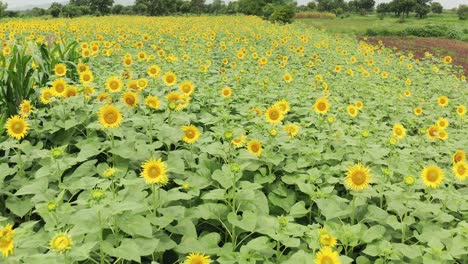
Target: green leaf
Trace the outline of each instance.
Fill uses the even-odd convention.
[[[228,221],[233,225],[238,227],[244,230],[252,232],[254,231],[257,223],[257,215],[253,212],[248,211],[244,211],[242,215],[243,216],[239,216],[234,213],[235,212],[230,212],[227,217]]]
[[[384,227],[380,225],[375,225],[377,226],[373,226],[362,233],[362,237],[361,240],[366,243],[369,243],[375,240],[382,239],[383,236],[386,230],[385,227]]]
[[[6,207],[16,215],[19,217],[22,217],[26,215],[34,206],[30,198],[26,197],[19,198],[14,196],[10,196],[6,201]]]
[[[326,218],[327,220],[331,220],[331,219],[343,217],[349,215],[349,208],[347,204],[347,200],[336,196],[334,196],[331,198],[323,199],[319,199],[315,200],[316,203],[321,212]]]
[[[201,198],[205,200],[225,200],[225,196],[226,190],[224,189],[214,189],[216,190],[212,190],[202,196]]]
[[[298,202],[292,206],[290,211],[289,214],[291,216],[295,218],[299,218],[304,216],[308,214],[309,212],[310,211],[305,208],[305,202],[303,201],[299,201],[301,202]]]
[[[35,194],[42,193],[46,191],[48,186],[48,179],[46,178],[40,178],[34,181],[29,184],[25,185],[18,190],[15,194],[16,196],[30,194]]]
[[[206,220],[209,219],[222,219],[226,214],[228,210],[227,206],[223,204],[209,203],[204,203],[195,208],[194,209],[194,213],[193,213],[196,217],[201,218]]]
[[[141,236],[149,238],[153,237],[152,236],[152,229],[150,221],[144,217],[140,215],[134,215],[127,213],[120,215],[117,221],[117,226],[123,231],[128,234],[134,236],[138,235]]]

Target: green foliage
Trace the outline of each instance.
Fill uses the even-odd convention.
[[[291,23],[293,20],[294,15],[295,17],[295,11],[293,6],[287,5],[274,5],[272,14],[269,16],[269,20],[273,22],[287,23]]]
[[[443,6],[438,2],[432,2],[430,8],[431,8],[431,12],[433,12],[435,14],[442,14],[443,10]]]
[[[457,9],[457,14],[460,20],[467,20],[468,18],[468,5],[460,5]]]
[[[49,9],[49,14],[50,12],[51,16],[56,18],[60,16],[62,9],[63,5],[55,2],[53,3],[52,4]]]
[[[6,9],[8,8],[8,4],[6,3],[2,3],[4,2],[0,1],[0,18],[5,17],[6,15]]]

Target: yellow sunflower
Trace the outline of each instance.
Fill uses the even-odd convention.
[[[185,142],[190,144],[196,142],[200,136],[201,133],[200,132],[197,127],[193,126],[194,125],[190,125],[188,126],[182,126],[182,129],[184,133],[184,135],[182,139]]]
[[[453,165],[453,171],[456,177],[461,181],[465,180],[468,176],[468,164],[464,161],[460,162],[459,162]]]
[[[30,101],[28,100],[23,100],[19,107],[21,116],[24,117],[25,117],[29,116],[32,111],[32,107]]]
[[[438,102],[439,106],[440,106],[444,107],[448,105],[449,101],[448,97],[446,96],[439,96],[438,98]]]
[[[314,109],[316,113],[320,114],[324,114],[327,113],[330,107],[330,105],[327,99],[323,97],[318,99],[317,99],[314,105]]]
[[[258,157],[260,156],[263,150],[262,147],[262,143],[260,141],[256,140],[252,140],[247,143],[247,148],[250,153]]]
[[[425,167],[421,173],[421,176],[423,180],[424,185],[428,186],[429,187],[434,188],[438,187],[441,183],[444,177],[444,174],[442,170],[436,165],[430,165],[432,166]]]
[[[141,78],[137,80],[137,86],[139,89],[143,89],[147,87],[148,83],[148,80],[145,78]]]
[[[221,95],[224,97],[231,97],[232,95],[232,89],[229,87],[224,87],[221,92]]]
[[[118,92],[120,91],[123,85],[122,82],[119,78],[114,76],[107,79],[106,83],[106,87],[108,90],[108,91],[113,93]]]
[[[190,253],[186,258],[183,264],[210,264],[212,261],[209,256],[203,255],[205,254],[195,253]]]
[[[450,64],[452,61],[452,57],[450,56],[446,56],[443,58],[443,62],[446,64]]]
[[[7,134],[11,137],[20,140],[26,136],[29,129],[29,124],[23,118],[18,115],[9,118],[6,123],[5,127],[7,130]]]
[[[78,73],[82,73],[86,71],[89,71],[90,68],[89,67],[87,64],[80,62],[79,64],[78,62],[77,69]]]
[[[430,139],[438,139],[439,137],[439,133],[441,129],[436,125],[434,125],[432,126],[427,129],[426,136]]]
[[[99,120],[101,124],[102,127],[107,128],[116,128],[120,126],[122,119],[122,115],[119,109],[113,105],[107,104],[103,106],[102,106],[98,114],[99,116]]]
[[[404,125],[399,124],[395,124],[393,127],[393,135],[398,138],[401,139],[403,139],[406,135],[406,129],[402,126]]]
[[[287,132],[288,133],[288,137],[291,138],[295,137],[298,134],[299,130],[299,126],[295,124],[288,124],[284,126],[283,130]]]
[[[54,92],[52,88],[45,88],[41,90],[40,99],[40,101],[44,104],[48,104],[50,103],[52,98],[54,94]]]
[[[414,112],[415,115],[418,116],[422,115],[423,111],[424,110],[420,107],[416,107],[413,112]]]
[[[467,110],[465,106],[464,105],[460,105],[458,106],[456,111],[459,116],[462,117],[466,114]]]
[[[73,242],[71,236],[66,233],[58,233],[49,243],[49,245],[52,250],[55,251],[62,253],[63,253],[71,249]]]
[[[60,64],[56,64],[54,67],[54,71],[56,75],[62,77],[60,76],[65,76],[67,71],[67,68],[65,64],[61,63]]]
[[[155,65],[152,65],[148,67],[147,72],[150,77],[155,78],[159,77],[160,73],[161,70],[159,66]]]
[[[246,138],[246,135],[242,134],[244,135],[242,135],[238,138],[233,139],[231,142],[236,148],[240,148],[240,147],[244,146]]]
[[[331,234],[330,234],[326,228],[321,228],[319,232],[319,241],[322,246],[334,247],[337,243],[337,239]]]
[[[145,100],[146,105],[150,108],[153,109],[158,109],[160,106],[160,101],[158,97],[156,96],[147,96]]]
[[[466,161],[466,155],[464,151],[462,150],[456,150],[456,151],[452,157],[452,163],[455,164],[459,162],[463,162]]]
[[[362,101],[357,101],[356,100],[355,105],[358,110],[361,110],[362,109],[364,105]]]
[[[61,78],[54,80],[54,82],[52,84],[53,91],[55,96],[64,96],[67,86],[66,82]]]
[[[191,95],[194,91],[194,86],[192,82],[188,81],[183,81],[179,86],[179,90],[185,94],[187,95]]]
[[[0,229],[0,249],[4,257],[8,257],[8,255],[13,253],[14,243],[13,238],[15,231],[13,229],[11,224],[7,224],[6,226]]]
[[[316,253],[315,262],[315,264],[341,264],[341,263],[338,252],[332,250],[332,248],[328,247],[322,247],[319,252]]]
[[[438,134],[438,138],[442,140],[447,140],[448,138],[448,134],[446,130],[444,129],[440,129]]]
[[[285,73],[282,78],[283,78],[284,82],[288,83],[292,82],[293,78],[291,74],[287,73]]]
[[[138,94],[130,91],[126,91],[122,96],[122,100],[126,106],[131,107],[135,107],[138,103]]]
[[[346,180],[345,182],[347,187],[355,191],[363,190],[369,187],[369,185],[371,177],[370,173],[370,169],[359,163],[356,164],[351,167],[347,169]]]
[[[163,81],[165,85],[170,87],[171,86],[175,85],[177,81],[177,76],[172,72],[166,72],[163,77]]]
[[[352,117],[356,117],[357,116],[359,112],[358,108],[354,105],[348,105],[346,109],[348,114]]]
[[[83,85],[87,85],[94,81],[94,77],[91,71],[85,71],[81,73],[80,73],[79,77],[80,81]]]
[[[446,129],[449,125],[449,121],[446,119],[441,117],[441,118],[438,119],[436,124],[438,124],[436,125],[442,129]]]
[[[284,118],[284,117],[283,113],[279,107],[272,106],[265,111],[265,117],[267,121],[268,122],[272,124],[276,124],[281,122]]]
[[[65,97],[68,98],[73,97],[78,95],[77,88],[74,86],[70,86],[68,87],[67,88],[65,93]]]
[[[275,103],[274,106],[276,106],[281,110],[283,114],[287,114],[290,110],[290,106],[287,100],[283,99],[284,100],[281,100]]]
[[[152,158],[143,163],[141,166],[142,170],[140,176],[144,178],[146,183],[149,184],[156,184],[165,185],[168,181],[167,171],[166,164],[160,159],[157,160]]]

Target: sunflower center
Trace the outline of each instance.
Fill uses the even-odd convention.
[[[318,109],[321,111],[324,111],[326,108],[326,104],[324,102],[320,102],[318,105]]]
[[[362,171],[356,171],[352,176],[352,182],[356,185],[361,185],[365,183],[366,179],[366,173]]]
[[[228,96],[229,94],[229,90],[224,90],[223,93],[224,95]]]
[[[279,117],[279,113],[276,111],[271,111],[269,114],[270,118],[273,120],[277,120]]]
[[[454,159],[455,163],[457,163],[461,161],[462,160],[462,156],[460,155],[455,155]]]
[[[457,167],[457,171],[459,175],[464,175],[466,171],[466,169],[464,165],[462,164]]]
[[[252,146],[251,144],[251,150],[254,152],[258,152],[259,150],[259,146],[257,144],[253,144]]]
[[[395,131],[397,135],[402,135],[403,133],[402,129],[400,128],[396,128]]]
[[[436,182],[439,176],[438,172],[435,170],[430,170],[429,172],[428,170],[427,176],[427,180],[431,182]]]
[[[128,105],[133,105],[135,102],[135,98],[134,98],[131,96],[127,96],[125,100]]]
[[[111,124],[116,122],[117,120],[117,115],[115,113],[111,112],[109,114],[108,112],[105,116],[105,120],[107,124],[108,123]]]
[[[151,178],[156,178],[160,176],[160,169],[157,167],[151,167],[148,172],[148,176]]]
[[[190,263],[193,264],[203,264],[206,263],[202,260],[204,259],[198,258],[193,258]]]
[[[166,82],[171,83],[175,82],[174,81],[174,77],[171,75],[170,75],[166,77]]]
[[[18,122],[19,123],[15,123],[13,126],[13,131],[16,133],[21,133],[23,130],[23,126],[22,124]]]
[[[154,68],[151,68],[150,71],[151,74],[156,74],[157,72],[158,71]]]
[[[114,81],[110,82],[110,88],[113,90],[117,90],[119,87],[119,85],[117,81]]]
[[[191,139],[194,138],[195,134],[194,131],[190,130],[187,130],[185,133],[186,137]]]
[[[190,90],[190,86],[186,85],[184,85],[182,90],[186,93],[189,93],[191,89]]]
[[[335,263],[331,257],[329,256],[323,256],[321,260],[320,264],[333,264]]]
[[[57,74],[59,74],[59,75],[64,73],[64,69],[62,68],[57,68]]]
[[[65,88],[62,84],[58,84],[56,87],[56,91],[59,93],[63,92]]]
[[[86,74],[86,75],[83,76],[83,80],[85,81],[89,81],[90,80],[90,76]]]

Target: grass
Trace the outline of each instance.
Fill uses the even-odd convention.
[[[317,18],[296,20],[300,23],[304,23],[318,28],[327,30],[328,32],[335,33],[355,35],[364,35],[368,29],[379,31],[385,30],[390,31],[401,31],[408,27],[421,27],[429,25],[445,25],[459,30],[463,32],[464,28],[464,39],[468,39],[468,31],[466,31],[466,21],[460,20],[458,18],[454,13],[445,13],[438,15],[431,15],[425,19],[417,19],[413,15],[402,23],[399,20],[399,18],[392,16],[388,16],[381,20],[375,13],[367,16],[352,15],[348,17],[332,19],[318,19]]]

